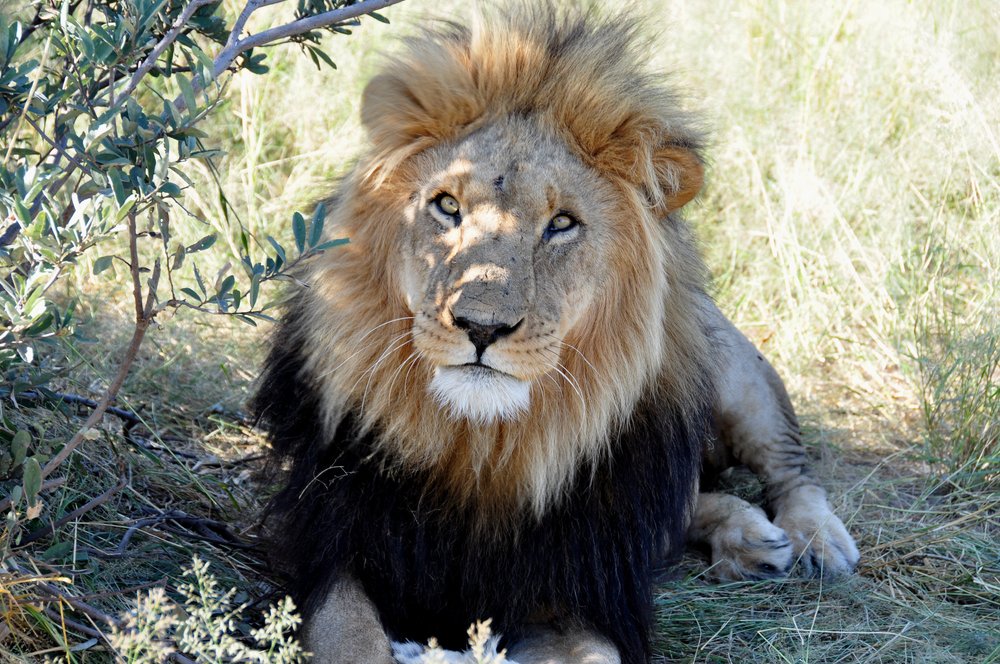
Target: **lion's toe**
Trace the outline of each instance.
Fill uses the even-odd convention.
[[[860,559],[860,554],[854,540],[841,520],[832,511],[824,499],[820,501],[809,501],[778,511],[775,521],[790,537],[795,557],[801,564],[805,573],[810,576],[821,576],[829,578],[853,573]]]
[[[756,507],[735,512],[711,536],[712,561],[711,576],[721,580],[746,580],[784,577],[789,572],[794,561],[793,545],[787,534],[769,521],[763,511]]]

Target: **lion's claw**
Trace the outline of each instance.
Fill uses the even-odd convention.
[[[791,539],[794,556],[802,565],[807,576],[833,577],[852,573],[859,562],[860,555],[856,545],[843,523],[831,510],[821,489],[810,486],[794,491],[778,505],[775,524],[783,529]]]
[[[761,509],[754,507],[735,512],[711,535],[710,542],[712,554],[712,576],[721,580],[731,580],[776,578],[786,576],[794,561],[793,545],[787,534],[769,521]]]

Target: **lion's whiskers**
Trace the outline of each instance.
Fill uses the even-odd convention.
[[[569,343],[562,339],[551,333],[544,333],[544,337],[550,339],[556,343],[561,347],[569,349],[577,353],[580,357],[590,368],[595,374],[599,374],[597,369],[582,351],[574,345]]]
[[[586,413],[587,409],[586,401],[583,395],[581,386],[572,371],[561,362],[559,353],[549,347],[545,347],[538,350],[542,353],[548,352],[554,356],[553,363],[553,368],[566,382],[575,392],[580,401],[583,413]]]
[[[569,348],[577,353],[581,358],[591,369],[595,374],[599,373],[594,365],[590,361],[583,352],[578,349],[575,345],[569,343],[562,340],[556,339],[557,342],[563,347]]]
[[[404,367],[405,367],[409,364],[414,363],[419,359],[419,350],[414,350],[400,364],[387,381],[386,386],[386,392],[390,391],[395,381]],[[406,379],[404,375],[403,383],[404,387],[406,384]]]
[[[415,320],[414,316],[398,317],[375,326],[369,330],[354,342],[359,344],[374,332],[390,324],[402,321]],[[320,374],[317,378],[323,378],[339,370],[342,366],[365,350],[366,346],[361,346],[345,358],[331,369]]]
[[[381,364],[394,352],[402,348],[411,341],[412,330],[408,330],[389,342],[388,346],[370,367],[364,371],[352,385],[347,394],[352,394],[360,382],[367,375],[368,379],[361,404],[361,410],[363,411],[366,398],[376,371]]]

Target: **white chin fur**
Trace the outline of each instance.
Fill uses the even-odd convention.
[[[455,416],[486,423],[498,420],[512,420],[528,410],[530,399],[530,383],[511,376],[484,368],[472,367],[438,367],[428,388],[438,403],[445,407]]]

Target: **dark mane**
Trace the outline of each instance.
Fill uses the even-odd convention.
[[[299,314],[294,304],[278,333],[253,405],[270,437],[276,462],[291,462],[284,488],[272,501],[270,517],[277,555],[294,580],[291,592],[309,616],[339,573],[348,571],[358,577],[379,610],[386,629],[394,638],[424,640],[435,635],[443,645],[462,649],[466,628],[477,619],[492,618],[495,630],[513,638],[520,622],[558,618],[590,625],[614,640],[626,664],[648,661],[653,567],[683,545],[685,520],[693,501],[702,445],[708,430],[708,406],[695,417],[685,418],[670,410],[656,393],[647,394],[613,444],[610,457],[577,474],[571,491],[539,520],[526,513],[512,532],[480,533],[470,508],[451,507],[447,498],[428,489],[427,478],[419,473],[387,472],[372,452],[372,434],[358,435],[354,416],[348,413],[330,439],[322,439],[318,395],[303,371],[303,350],[295,333]]]

